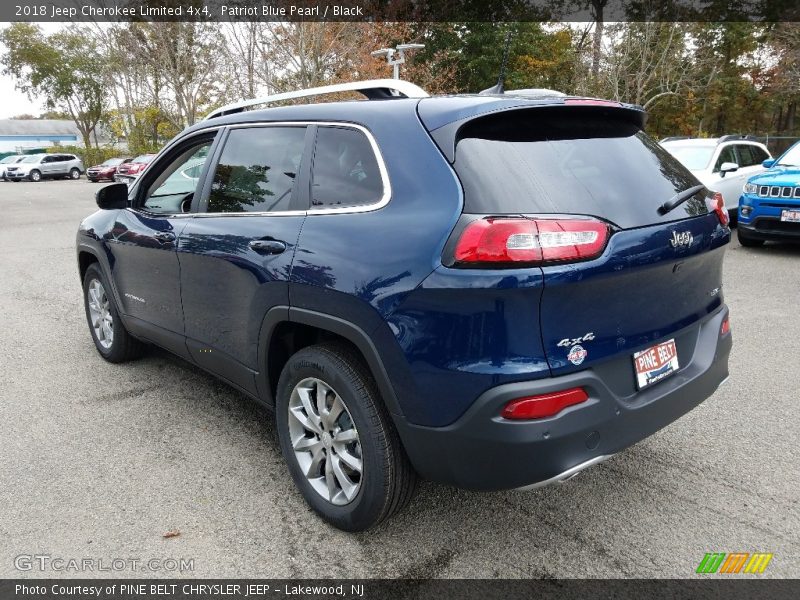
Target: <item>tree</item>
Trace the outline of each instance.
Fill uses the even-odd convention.
[[[45,36],[39,26],[25,23],[14,23],[0,33],[0,38],[8,50],[1,58],[5,74],[15,77],[17,88],[31,96],[43,96],[49,109],[60,109],[66,111],[75,123],[87,148],[91,146],[91,139],[102,116],[106,104],[102,81],[102,59],[92,38],[85,29],[74,28]]]

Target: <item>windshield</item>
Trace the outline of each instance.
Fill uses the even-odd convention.
[[[778,159],[777,164],[783,166],[800,166],[800,144],[796,144]]]
[[[26,163],[38,163],[42,159],[43,155],[32,155],[27,157],[21,161],[19,162]]]
[[[680,145],[665,144],[664,148],[668,150],[683,165],[690,170],[702,170],[707,167],[714,153],[714,146]]]
[[[113,159],[109,159],[102,163],[101,166],[116,166],[120,165],[123,161],[124,160],[119,158],[115,158]]]
[[[153,155],[147,154],[145,155],[141,155],[135,158],[132,162],[139,163],[149,163],[152,159]]]
[[[17,157],[13,155],[3,158],[0,162],[0,164],[6,164],[16,162],[17,158]]]

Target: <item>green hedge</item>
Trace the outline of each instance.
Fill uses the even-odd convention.
[[[127,156],[129,154],[121,149],[107,148],[86,148],[74,146],[53,146],[46,149],[47,153],[69,153],[77,155],[82,161],[85,167],[88,167],[99,164],[111,158]]]

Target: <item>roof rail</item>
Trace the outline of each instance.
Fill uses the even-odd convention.
[[[276,94],[260,98],[250,99],[227,105],[214,110],[205,117],[206,120],[225,115],[241,112],[247,108],[258,105],[299,98],[350,91],[356,91],[361,93],[369,99],[382,99],[402,97],[413,98],[421,98],[430,96],[422,88],[408,81],[393,79],[378,79],[365,81],[337,84],[317,87]]]
[[[718,144],[719,143],[735,140],[741,140],[758,141],[758,138],[755,136],[747,134],[730,134],[721,136],[718,140]]]

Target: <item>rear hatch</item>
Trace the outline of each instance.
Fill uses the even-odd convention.
[[[431,132],[457,173],[464,190],[464,212],[448,244],[442,262],[454,268],[537,268],[543,273],[544,288],[540,299],[532,297],[531,311],[539,310],[540,333],[548,362],[554,376],[591,367],[625,373],[616,392],[632,392],[636,383],[633,354],[658,344],[674,341],[679,369],[691,361],[700,321],[722,306],[722,263],[724,246],[730,239],[726,213],[719,206],[722,200],[706,190],[686,168],[641,131],[643,114],[630,106],[567,100],[565,104],[499,111]],[[670,199],[675,206],[665,211]],[[666,345],[659,352],[671,352]]]

